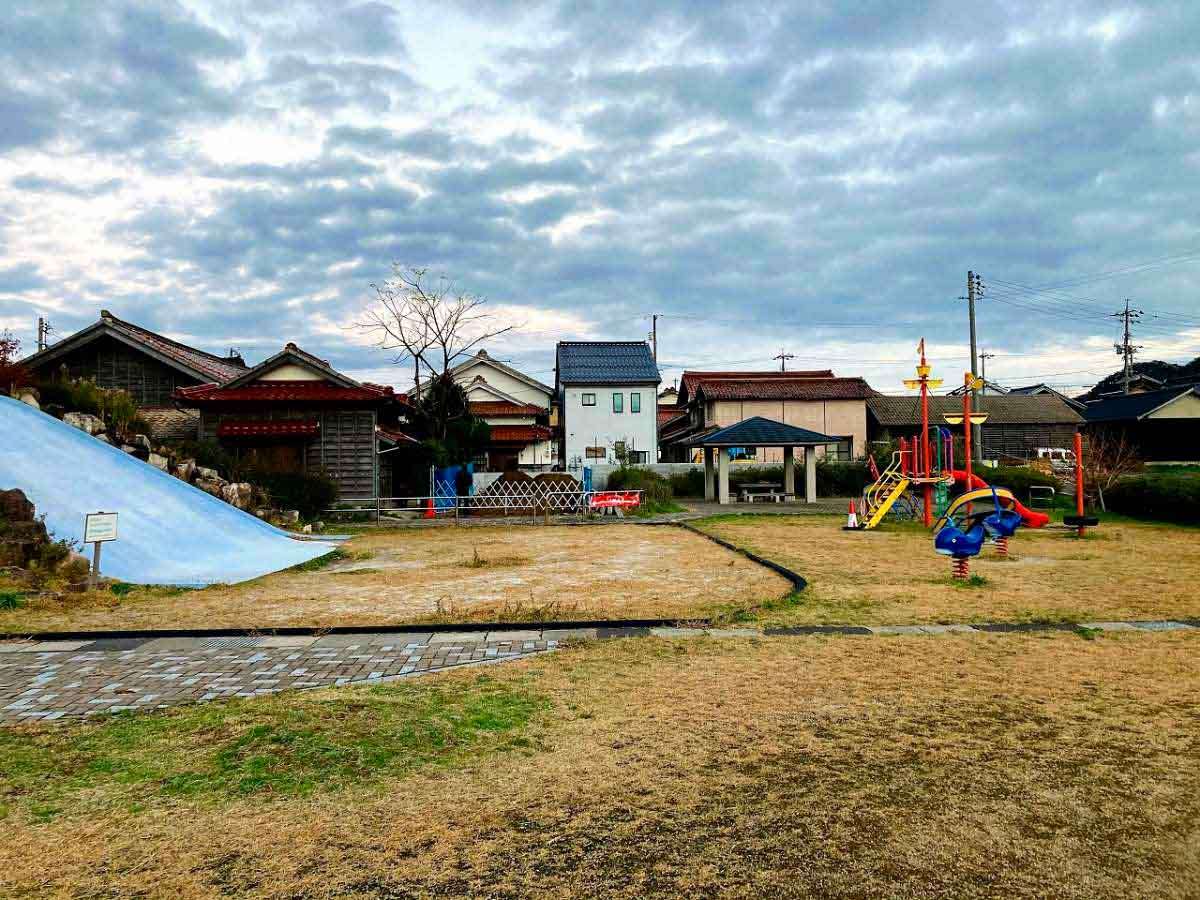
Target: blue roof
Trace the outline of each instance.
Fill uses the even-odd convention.
[[[1131,420],[1139,420],[1166,404],[1188,393],[1195,393],[1200,397],[1200,386],[1185,385],[1160,390],[1107,397],[1087,402],[1082,413],[1087,422],[1097,422]]]
[[[813,446],[839,443],[841,439],[761,417],[752,417],[712,433],[694,442],[691,446],[725,446],[744,447],[779,446]]]
[[[557,378],[559,384],[624,384],[661,383],[661,377],[653,358],[649,345],[642,341],[606,342],[560,342],[557,347]]]

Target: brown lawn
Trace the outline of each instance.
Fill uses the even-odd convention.
[[[348,558],[316,570],[288,570],[242,584],[194,591],[138,589],[122,597],[109,594],[28,599],[22,609],[0,612],[0,631],[230,627],[268,628],[291,625],[320,626],[458,621],[521,621],[626,618],[689,618],[709,615],[719,608],[740,608],[779,598],[791,588],[785,579],[708,540],[675,527],[630,525],[565,527],[474,527],[394,530],[364,533],[343,546]]]
[[[6,839],[0,845],[0,893],[5,896],[144,897],[699,896],[1182,898],[1200,896],[1200,634],[1137,633],[1086,640],[1073,634],[608,641],[590,644],[513,665],[449,673],[398,685],[293,695],[100,723],[9,731],[0,745]],[[459,698],[455,720],[484,736],[467,753],[446,752],[414,770],[380,769],[388,741],[410,741],[437,712],[436,698]],[[539,709],[522,726],[469,712],[482,694]],[[317,773],[306,792],[288,786],[287,767]],[[220,778],[230,770],[259,774],[227,790]],[[370,741],[360,733],[373,715],[390,723]]]
[[[1058,531],[1021,529],[1011,541],[1011,559],[998,560],[989,545],[971,563],[971,573],[984,577],[985,583],[974,588],[951,583],[949,559],[935,554],[931,535],[917,525],[894,525],[867,532],[843,532],[843,518],[811,516],[758,516],[708,520],[699,524],[710,532],[796,570],[811,582],[795,604],[773,611],[768,618],[790,623],[873,623],[882,624],[1040,620],[1089,621],[1200,618],[1200,530],[1157,525],[1105,523],[1082,541]]]

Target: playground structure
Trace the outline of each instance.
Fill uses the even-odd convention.
[[[990,485],[972,471],[972,427],[984,423],[988,414],[972,410],[971,398],[983,382],[971,373],[965,373],[962,414],[945,415],[946,425],[963,427],[963,469],[955,469],[953,432],[947,427],[929,425],[928,391],[941,385],[941,379],[932,378],[922,338],[915,378],[904,381],[907,388],[920,390],[921,432],[914,439],[901,438],[889,466],[880,474],[871,463],[877,478],[863,492],[861,520],[852,505],[847,529],[872,530],[899,504],[919,509],[925,525],[935,533],[935,550],[954,559],[953,574],[957,580],[969,577],[969,558],[979,554],[986,538],[992,539],[999,557],[1007,557],[1009,540],[1019,527],[1044,528],[1049,522],[1049,515],[1028,509],[1007,489]],[[1098,521],[1083,514],[1082,438],[1075,436],[1076,515],[1064,517],[1064,525],[1081,537]],[[959,487],[962,491],[950,501],[950,488]],[[940,514],[934,522],[935,502]]]

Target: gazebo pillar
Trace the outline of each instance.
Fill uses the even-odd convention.
[[[704,467],[704,496],[706,501],[712,501],[715,497],[715,493],[713,448],[709,447],[703,447]]]
[[[816,455],[814,446],[809,445],[804,447],[805,455],[805,503],[813,503],[816,501]]]
[[[718,496],[718,503],[724,505],[729,504],[729,454],[726,448],[722,447],[713,448],[717,454]]]
[[[786,494],[795,496],[795,474],[794,447],[786,445],[783,449],[783,476],[784,482],[783,487],[785,495]]]

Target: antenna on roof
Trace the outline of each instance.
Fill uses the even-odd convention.
[[[781,352],[772,359],[780,361],[780,372],[786,372],[786,361],[796,357],[792,354],[786,353],[782,347],[780,351]]]

